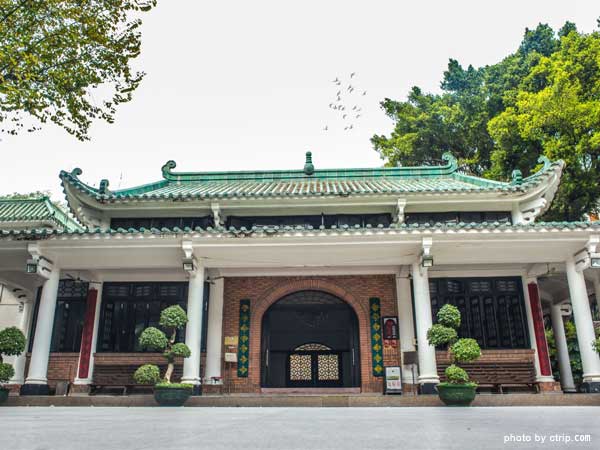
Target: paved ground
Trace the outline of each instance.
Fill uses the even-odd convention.
[[[25,407],[13,408],[0,408],[0,449],[15,450],[142,450],[159,449],[172,450],[205,449],[215,450],[290,449],[375,449],[453,449],[468,450],[556,448],[600,448],[600,407],[439,408],[435,407],[411,408],[143,408],[53,407],[47,408]]]

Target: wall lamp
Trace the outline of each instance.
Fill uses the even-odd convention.
[[[196,268],[195,263],[193,258],[184,258],[183,260],[182,267],[183,265],[183,270],[187,272],[194,272]]]
[[[423,268],[428,268],[433,267],[434,263],[434,261],[433,256],[429,255],[423,255],[421,259],[421,264]]]

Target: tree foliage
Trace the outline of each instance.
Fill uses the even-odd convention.
[[[509,180],[513,169],[519,169],[526,176],[538,169],[538,157],[543,154],[552,160],[563,159],[567,164],[559,192],[545,219],[560,220],[576,220],[591,212],[597,212],[600,187],[600,32],[585,34],[578,32],[574,24],[568,22],[556,33],[547,25],[540,24],[535,29],[526,31],[522,42],[516,51],[496,64],[479,68],[464,67],[457,61],[451,59],[444,73],[439,94],[424,93],[419,87],[412,88],[406,101],[384,100],[381,105],[386,114],[394,120],[395,126],[390,135],[376,135],[371,139],[375,149],[389,165],[435,164],[447,150],[455,154],[464,168],[477,175]]]
[[[130,62],[140,54],[141,36],[141,13],[148,11],[156,4],[156,0],[89,0],[82,2],[59,0],[0,0],[0,127],[4,133],[16,134],[23,130],[33,131],[50,120],[81,140],[89,139],[89,127],[96,118],[113,123],[117,105],[129,101],[145,74],[133,70]]]

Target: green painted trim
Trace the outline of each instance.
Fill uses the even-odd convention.
[[[346,226],[328,229],[323,228],[315,229],[311,227],[294,227],[290,226],[280,227],[272,227],[232,228],[226,229],[222,227],[215,228],[209,227],[205,229],[198,227],[192,229],[188,227],[181,229],[177,227],[172,228],[152,229],[141,228],[95,229],[60,230],[36,229],[17,230],[11,229],[0,229],[0,237],[37,237],[41,239],[56,235],[113,235],[126,234],[159,235],[170,234],[175,235],[195,233],[212,236],[216,235],[242,237],[257,235],[271,236],[291,232],[305,232],[311,235],[320,234],[325,236],[338,234],[339,232],[360,233],[366,234],[374,232],[381,233],[401,231],[407,232],[416,231],[455,231],[459,230],[472,231],[494,230],[507,231],[521,230],[526,231],[532,230],[567,229],[575,230],[580,229],[587,229],[600,230],[600,221],[594,222],[539,222],[531,224],[515,225],[496,222],[445,224],[394,224],[386,229],[383,225],[375,227],[368,226],[363,228],[359,226],[353,227]]]
[[[380,299],[375,297],[369,299],[369,307],[370,323],[371,337],[372,371],[374,377],[382,377],[384,371],[383,362],[383,339],[381,327],[381,312]]]
[[[237,375],[239,377],[248,377],[249,367],[249,357],[250,335],[250,300],[246,299],[240,300],[239,317],[239,327],[238,350]]]

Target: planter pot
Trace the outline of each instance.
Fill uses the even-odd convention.
[[[476,394],[476,386],[472,385],[441,383],[436,386],[440,399],[448,406],[469,406],[475,398]]]
[[[182,406],[188,399],[192,393],[192,389],[190,388],[172,387],[174,388],[160,387],[162,388],[154,387],[154,397],[157,402],[160,406]]]
[[[0,388],[0,405],[6,402],[8,398],[9,394],[9,390],[5,388]]]

